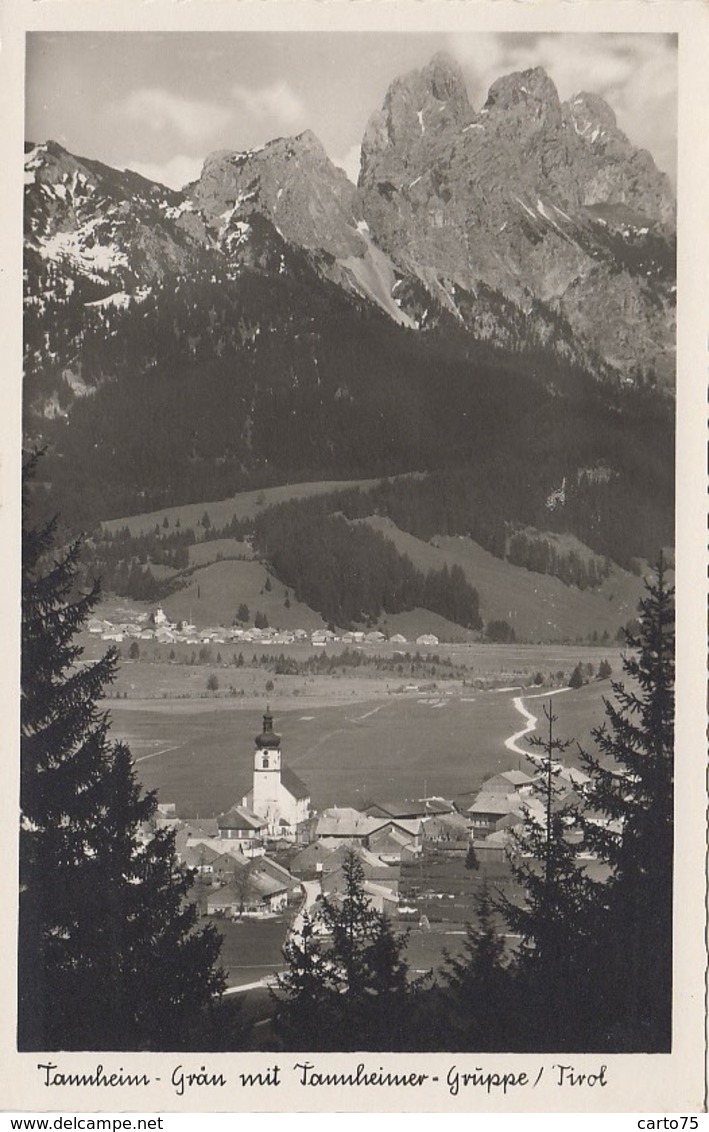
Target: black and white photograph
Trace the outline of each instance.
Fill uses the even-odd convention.
[[[414,1069],[457,1065],[447,1101],[484,1107],[502,1054],[546,1070],[570,1107],[597,1105],[621,1055],[655,1055],[667,1066],[695,1029],[685,1110],[702,1108],[703,967],[687,957],[702,940],[701,842],[675,792],[702,802],[706,751],[701,722],[675,744],[676,671],[700,676],[701,657],[675,650],[675,600],[682,602],[685,503],[706,473],[679,460],[689,391],[707,380],[677,365],[683,248],[679,94],[684,24],[576,26],[531,20],[494,27],[461,17],[377,26],[325,18],[254,27],[232,3],[227,27],[57,26],[42,18],[24,29],[21,392],[21,588],[17,762],[11,845],[18,867],[7,904],[17,923],[12,1045],[38,1087],[31,1105],[56,1107],[74,1072],[131,1074],[129,1055],[175,1054],[209,1077],[204,1058],[248,1053],[257,1066],[300,1064],[301,1086],[396,1087]],[[214,1094],[201,1104],[249,1105]],[[696,882],[684,883],[692,845]]]

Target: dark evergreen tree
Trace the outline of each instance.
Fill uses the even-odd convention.
[[[338,1048],[330,1044],[334,1037],[327,1029],[330,1017],[329,1008],[334,992],[329,965],[325,959],[322,940],[316,935],[315,921],[305,912],[298,930],[291,931],[282,950],[287,969],[278,976],[277,991],[270,992],[275,1005],[275,1029],[282,1048],[289,1050],[307,1050],[321,1048]]]
[[[573,670],[569,678],[568,687],[577,690],[583,686],[584,682],[583,668],[580,661]]]
[[[394,933],[387,917],[372,908],[364,888],[364,871],[357,853],[350,851],[343,860],[344,890],[340,897],[322,897],[312,921],[306,917],[301,933],[291,935],[283,951],[288,966],[273,995],[276,1006],[275,1025],[284,1048],[349,1051],[360,1049],[392,1050],[410,1048],[409,1021],[422,980],[411,980],[404,955],[406,936]],[[325,932],[325,940],[317,934],[318,927]]]
[[[668,1051],[671,1045],[672,969],[673,770],[674,764],[674,590],[666,581],[664,563],[660,560],[654,578],[646,583],[646,595],[641,601],[638,633],[627,637],[629,652],[623,655],[622,665],[629,682],[612,681],[613,699],[605,700],[606,722],[593,733],[598,753],[584,753],[584,765],[592,780],[587,792],[589,816],[583,824],[587,847],[610,866],[611,877],[604,891],[604,916],[598,927],[599,1016],[605,1019],[604,1041],[621,1050]]]
[[[22,588],[20,906],[18,994],[18,1043],[21,1049],[59,1049],[166,1048],[191,1039],[224,986],[222,973],[215,968],[221,940],[211,928],[196,930],[197,909],[187,901],[193,877],[176,862],[173,834],[159,830],[143,845],[138,838],[139,826],[149,822],[157,807],[154,794],[141,795],[128,748],[109,739],[109,718],[96,705],[114,675],[117,661],[114,650],[95,663],[79,665],[81,650],[74,639],[98,599],[98,588],[73,596],[80,548],[76,543],[54,558],[55,523],[24,530]]]
[[[516,1019],[519,1014],[520,1003],[516,1000],[513,974],[505,959],[504,939],[494,921],[494,905],[486,884],[477,897],[477,925],[468,923],[461,955],[453,957],[447,954],[442,974],[445,988],[447,1033],[448,1048],[473,1051],[512,1050]]]
[[[521,896],[500,896],[499,906],[511,932],[521,938],[516,961],[521,1030],[527,1048],[540,1049],[569,1048],[582,1040],[586,1030],[585,1011],[589,1003],[585,973],[588,963],[588,949],[593,936],[596,889],[577,862],[579,837],[576,810],[563,804],[563,788],[557,783],[561,767],[557,759],[571,744],[554,737],[555,714],[545,704],[544,715],[549,727],[546,736],[531,736],[529,758],[537,772],[532,798],[542,805],[529,806],[520,831],[514,831],[510,862]],[[562,993],[566,1003],[564,1011],[558,1009]]]

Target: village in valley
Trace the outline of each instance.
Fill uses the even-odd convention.
[[[223,956],[230,994],[273,986],[284,966],[283,945],[308,915],[316,925],[323,897],[336,904],[346,898],[346,859],[354,854],[362,870],[364,894],[369,907],[406,932],[413,970],[434,972],[462,946],[467,923],[475,922],[481,889],[517,893],[513,862],[521,851],[516,838],[530,819],[544,830],[547,818],[541,787],[542,768],[525,740],[534,732],[547,698],[566,690],[576,657],[601,656],[601,649],[533,650],[531,667],[518,668],[504,648],[499,671],[480,662],[481,653],[496,657],[500,646],[448,645],[429,631],[409,640],[401,633],[224,625],[199,628],[189,620],[171,621],[162,606],[103,606],[87,624],[86,639],[114,645],[122,654],[117,703],[111,708],[119,734],[126,730],[144,785],[158,790],[158,809],[142,833],[146,842],[159,829],[173,829],[178,859],[195,875],[190,897],[224,937]],[[224,684],[238,657],[226,651],[247,644],[269,648],[280,646],[302,666],[321,658],[336,666],[344,656],[360,661],[357,678],[319,674],[313,686],[290,674],[266,681],[274,654],[254,654],[240,669],[243,684],[253,677],[248,695]],[[392,777],[362,774],[371,781],[351,790],[365,741],[357,735],[345,745],[341,727],[377,719],[384,707],[397,711],[400,723],[375,732],[369,743],[389,740]],[[495,743],[476,727],[474,714],[461,734],[449,733],[451,709],[475,710],[476,694],[484,704],[487,697],[516,733]],[[583,809],[583,791],[589,777],[576,765],[554,762],[554,810]],[[447,758],[436,768],[421,710],[441,720],[440,739],[464,752],[462,771],[452,789]],[[426,773],[414,791],[409,767],[395,755],[397,726],[405,748],[411,728],[419,731]],[[175,753],[185,760],[183,778],[215,775],[220,786],[206,784],[198,802],[181,788],[174,798],[171,759]],[[598,700],[611,670],[607,660],[586,661],[581,695]],[[214,718],[229,756],[201,746],[190,728],[206,713]],[[321,712],[337,702],[365,714],[339,718],[334,740],[322,735]],[[165,711],[183,701],[183,726],[176,748],[169,744]],[[328,790],[307,754],[325,739],[328,750]],[[583,851],[579,831],[579,860],[590,876],[605,876],[605,866]],[[564,671],[534,672],[534,658],[564,659]],[[254,719],[254,709],[262,712],[262,730],[254,737],[243,716]],[[173,672],[178,685],[151,683],[164,671]],[[297,715],[290,698],[295,694],[313,715]],[[135,737],[136,719],[148,720],[146,740]],[[188,664],[189,646],[199,647],[202,663]],[[289,764],[289,755],[305,767],[302,778]],[[202,692],[189,683],[189,673],[199,676]],[[518,941],[507,931],[506,946],[513,950]],[[295,733],[304,724],[311,729],[306,738]],[[201,715],[190,714],[201,700]]]
[[[162,802],[144,836],[153,836],[156,827],[175,829],[177,856],[196,876],[192,893],[203,915],[214,919],[223,933],[235,925],[249,925],[248,934],[237,935],[225,949],[235,964],[227,973],[231,993],[274,984],[283,963],[273,946],[297,929],[306,913],[318,929],[318,910],[323,897],[336,904],[346,898],[347,881],[346,859],[354,853],[362,869],[364,894],[369,907],[407,931],[415,955],[420,954],[430,970],[436,970],[476,916],[476,895],[485,884],[511,892],[515,885],[511,861],[519,850],[514,835],[527,819],[545,828],[546,808],[534,787],[544,778],[531,761],[528,770],[510,769],[489,776],[478,791],[450,799],[430,793],[426,797],[370,800],[362,809],[335,805],[318,811],[312,807],[309,787],[288,765],[287,744],[274,729],[274,716],[266,709],[261,733],[254,738],[251,787],[220,815],[209,819],[177,815],[174,803]],[[577,768],[554,762],[554,810],[582,806],[587,776]],[[604,868],[585,852],[585,868],[600,876]],[[507,945],[513,949],[516,941],[507,934]]]
[[[309,631],[301,628],[286,630],[278,628],[253,626],[248,628],[232,627],[226,629],[222,626],[200,629],[189,621],[170,622],[161,606],[154,611],[139,613],[131,618],[116,623],[104,618],[92,618],[88,623],[88,631],[105,641],[119,643],[125,640],[146,640],[165,644],[177,642],[193,645],[256,643],[267,645],[286,645],[309,641],[313,646],[323,647],[329,643],[360,644],[378,644],[388,639],[394,645],[407,645],[407,638],[401,634],[394,634],[389,638],[380,630],[362,631],[347,631],[340,634],[326,628]],[[414,643],[420,646],[434,646],[439,644],[439,638],[430,632],[417,635]]]

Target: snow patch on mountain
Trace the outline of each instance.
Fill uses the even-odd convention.
[[[133,294],[123,291],[115,292],[107,296],[100,299],[85,303],[84,306],[90,308],[104,308],[113,307],[117,309],[126,309],[134,302],[139,303],[144,302],[151,293],[152,289],[149,287],[138,288]]]
[[[97,222],[90,222],[77,231],[71,232],[59,231],[47,237],[38,237],[37,242],[37,249],[42,259],[60,261],[69,261],[96,279],[96,272],[109,273],[128,266],[128,257],[115,243],[103,244],[97,242],[93,231]]]
[[[411,328],[415,328],[415,322],[397,303],[393,297],[397,282],[394,266],[390,258],[371,241],[368,231],[358,225],[358,229],[367,243],[364,256],[351,256],[337,260],[353,289],[376,303],[395,321]]]

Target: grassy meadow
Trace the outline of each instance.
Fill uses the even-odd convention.
[[[312,684],[313,697],[282,697],[277,688],[268,696],[283,743],[284,760],[309,786],[313,806],[318,809],[337,804],[360,807],[369,801],[437,794],[453,798],[475,793],[489,774],[525,764],[524,757],[505,747],[505,741],[525,727],[526,721],[513,702],[523,689],[478,690],[454,684],[428,691],[390,692],[380,682],[369,697],[363,682],[336,701],[325,699],[325,688]],[[157,788],[162,802],[174,802],[182,814],[216,815],[242,799],[250,787],[254,744],[268,695],[146,700],[106,700],[112,719],[112,734],[130,744],[139,779],[147,789]],[[609,681],[600,681],[553,696],[559,734],[589,745],[591,729],[603,721],[603,697],[611,692]],[[544,690],[530,689],[524,706],[540,717]],[[577,764],[578,756],[575,746],[568,752],[566,762]]]
[[[380,481],[375,479],[362,480],[322,481],[282,485],[239,493],[228,499],[187,504],[105,521],[102,525],[105,530],[113,532],[126,528],[134,535],[149,533],[157,526],[161,528],[166,516],[171,529],[179,519],[181,529],[193,529],[202,533],[201,521],[206,510],[213,527],[223,527],[234,518],[243,519],[255,517],[261,509],[294,499],[304,499],[353,487],[360,487],[365,490]]]

